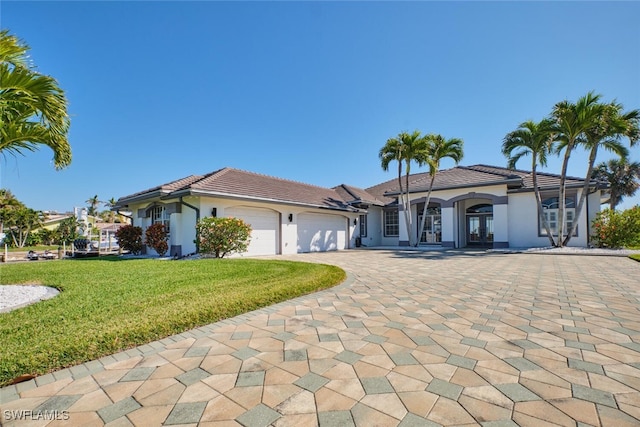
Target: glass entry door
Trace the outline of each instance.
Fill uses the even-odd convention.
[[[493,237],[494,233],[493,224],[493,215],[489,214],[467,214],[467,242],[469,245],[490,246],[493,244]]]
[[[420,238],[420,244],[440,244],[442,240],[441,218],[441,214],[435,214],[433,215],[427,215],[425,219],[425,224],[423,232]],[[418,220],[417,224],[419,229],[422,219],[422,213],[418,216]]]

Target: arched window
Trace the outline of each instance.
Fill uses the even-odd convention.
[[[543,213],[549,225],[552,235],[557,236],[558,232],[559,208],[559,198],[556,196],[544,198],[542,201]],[[565,236],[569,228],[573,224],[573,220],[575,216],[575,196],[567,196],[565,199],[565,207],[564,232]],[[547,236],[546,230],[542,222],[539,223],[539,236]],[[573,236],[577,236],[577,227],[575,227]]]
[[[479,214],[485,213],[490,214],[488,213],[493,213],[493,205],[489,204],[478,204],[467,208],[466,213],[481,213]]]

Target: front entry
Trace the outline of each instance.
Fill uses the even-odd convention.
[[[466,212],[467,246],[488,247],[492,247],[494,238],[493,215],[493,205],[482,204],[469,207]]]

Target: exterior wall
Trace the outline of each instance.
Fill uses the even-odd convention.
[[[217,217],[227,217],[226,211],[235,208],[260,208],[269,209],[280,214],[280,228],[277,232],[279,237],[278,252],[284,254],[292,254],[297,253],[297,241],[298,237],[297,216],[303,212],[337,216],[344,220],[346,241],[346,248],[355,248],[355,239],[358,226],[353,224],[359,213],[333,211],[326,209],[311,209],[307,207],[291,206],[282,204],[247,201],[223,198],[195,197],[185,197],[183,201],[198,209],[200,218],[212,216],[212,209],[215,208]],[[195,239],[196,211],[190,207],[182,205],[181,213],[174,213],[170,215],[170,224],[171,230],[169,242],[170,250],[180,248],[180,255],[183,255],[196,252]],[[149,200],[139,204],[128,206],[133,213],[133,225],[146,229],[151,223],[151,218],[138,218],[138,211],[145,209],[153,203],[180,203],[176,198],[171,200]],[[147,248],[147,253],[155,255],[153,249]],[[289,215],[293,217],[289,222]]]
[[[378,246],[382,245],[383,229],[383,225],[382,208],[377,206],[372,206],[368,209],[367,218],[367,236],[362,238],[362,245],[369,247]],[[358,227],[356,232],[359,233],[359,229]]]
[[[539,224],[537,209],[537,204],[535,200],[535,196],[533,192],[515,193],[509,195],[508,214],[509,219],[508,224],[509,228],[510,244],[511,247],[546,247],[550,245],[548,237],[544,235],[540,236],[538,228]],[[578,235],[571,238],[568,246],[581,247],[586,247],[592,219],[599,210],[599,201],[600,195],[598,191],[588,197],[589,204],[587,209],[587,202],[586,201],[578,222]],[[579,191],[576,197],[576,204],[581,192],[581,191]]]
[[[600,191],[598,191],[589,195],[585,203],[587,203],[587,212],[583,212],[588,218],[589,234],[588,244],[591,244],[590,236],[594,234],[593,223],[598,212],[600,212],[600,200],[601,196]]]

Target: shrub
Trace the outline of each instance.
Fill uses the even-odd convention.
[[[614,210],[606,209],[598,213],[593,223],[594,234],[592,237],[594,244],[600,247],[617,248],[635,246],[640,245],[640,204],[630,209],[620,212]]]
[[[228,254],[236,252],[245,252],[249,246],[251,229],[250,225],[237,218],[228,218],[208,217],[200,219],[196,226],[196,242],[199,246],[200,252],[204,254],[212,254],[217,258],[222,258]]]
[[[129,251],[133,254],[140,254],[143,248],[142,233],[142,228],[137,226],[129,225],[125,225],[117,230],[115,235],[118,241],[120,247],[125,250]]]
[[[162,223],[156,223],[151,225],[146,229],[145,234],[145,243],[156,251],[161,258],[164,254],[168,251],[168,245],[167,241],[168,237],[165,227]]]

